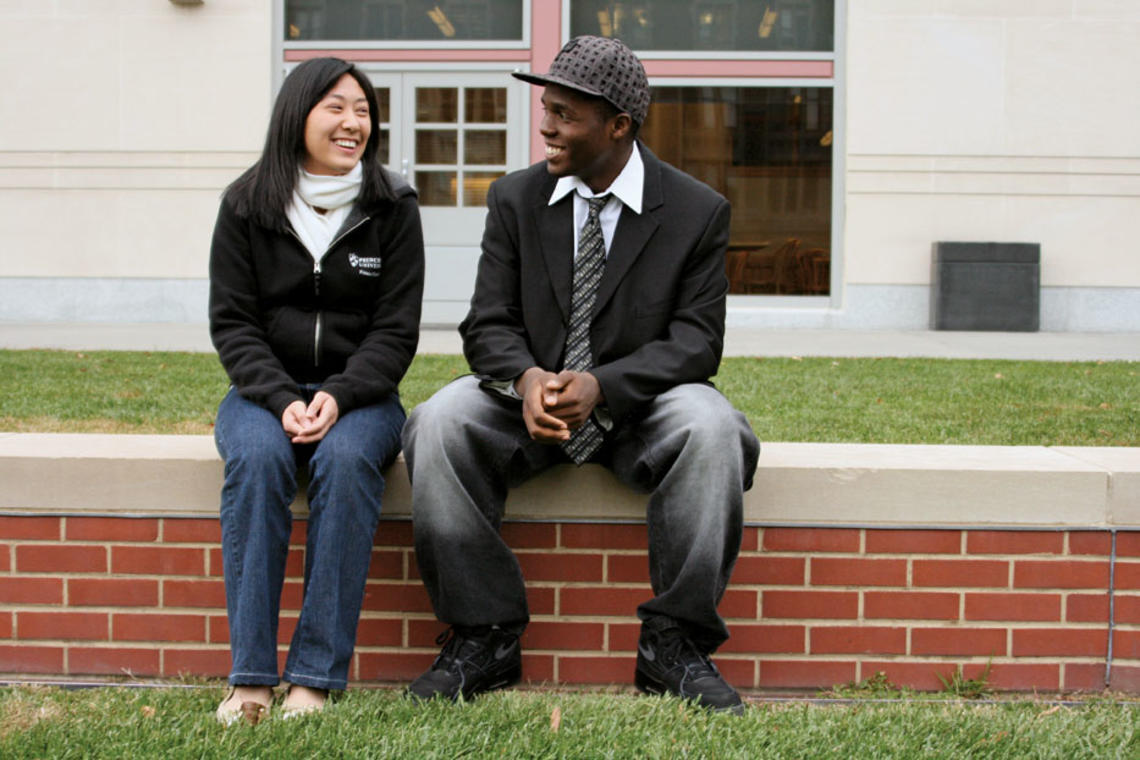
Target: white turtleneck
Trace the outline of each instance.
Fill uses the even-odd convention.
[[[359,194],[363,175],[362,165],[359,161],[350,171],[343,175],[314,175],[300,168],[297,183],[290,203],[286,209],[286,216],[295,233],[315,260],[320,260],[347,217],[353,203]],[[323,214],[316,212],[317,208],[326,210]]]

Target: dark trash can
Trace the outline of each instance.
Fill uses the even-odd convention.
[[[1033,332],[1039,330],[1040,308],[1040,244],[1026,243],[936,242],[934,246],[931,303],[931,323],[934,330],[993,331],[1010,331]]]

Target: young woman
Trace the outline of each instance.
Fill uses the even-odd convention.
[[[226,467],[220,511],[231,655],[230,692],[216,710],[219,721],[256,723],[268,715],[274,687],[283,679],[290,684],[280,708],[285,716],[322,709],[329,690],[345,689],[384,485],[381,470],[397,456],[404,415],[396,390],[413,357],[418,338],[424,267],[422,233],[415,193],[399,176],[385,171],[378,160],[379,125],[376,97],[368,79],[350,63],[329,57],[303,62],[288,75],[277,98],[261,158],[225,191],[213,236],[210,260],[210,326],[213,342],[232,385],[219,407],[214,437]],[[279,677],[277,646],[278,617],[299,467],[308,467],[308,509],[303,600],[283,672]]]

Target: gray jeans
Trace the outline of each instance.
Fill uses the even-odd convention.
[[[468,626],[496,624],[521,629],[529,619],[523,578],[517,559],[498,533],[508,490],[542,471],[568,459],[559,447],[531,441],[523,421],[520,402],[481,388],[476,377],[466,376],[451,383],[412,411],[402,436],[412,487],[416,559],[437,615],[444,623]],[[742,537],[742,492],[750,488],[760,446],[747,421],[716,389],[702,384],[684,384],[661,394],[638,418],[626,420],[609,432],[599,460],[633,489],[651,494],[647,512],[650,576],[654,597],[638,606],[639,618],[664,614],[682,623],[693,640],[711,652],[729,636],[716,607],[726,588]]]

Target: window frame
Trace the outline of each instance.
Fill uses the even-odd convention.
[[[841,151],[837,148],[844,136],[841,115],[841,90],[830,80],[807,78],[761,78],[723,77],[715,78],[657,77],[649,76],[649,87],[718,87],[741,88],[824,88],[833,90],[831,209],[831,226],[829,243],[831,254],[830,286],[828,295],[815,295],[729,294],[728,308],[757,305],[757,298],[769,305],[785,304],[790,306],[829,303],[833,306],[840,305],[843,263],[842,258],[843,222],[842,205],[845,194],[844,172],[841,166]]]
[[[516,0],[522,5],[522,35],[520,39],[450,40],[345,40],[331,39],[292,41],[285,39],[285,0],[273,0],[274,12],[274,38],[281,52],[292,50],[453,50],[481,50],[490,49],[513,50],[529,50],[531,46],[531,28],[532,0]]]
[[[747,60],[775,60],[836,61],[836,53],[841,43],[839,33],[846,26],[839,23],[840,5],[845,6],[847,0],[835,0],[835,27],[833,34],[835,51],[749,51],[715,50],[698,51],[688,50],[633,50],[642,61],[658,60],[708,60],[712,61]],[[561,32],[563,45],[570,39],[571,16],[571,6],[575,0],[561,0]]]

